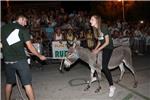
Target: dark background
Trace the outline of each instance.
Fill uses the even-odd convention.
[[[100,14],[107,19],[112,20],[120,18],[122,18],[122,3],[118,1],[10,1],[9,3],[10,7],[26,8],[30,8],[43,9],[43,10],[47,8],[52,9],[58,9],[62,7],[64,8],[66,12],[70,13],[74,11],[74,10],[78,11],[81,10],[88,11],[88,13],[98,13]],[[125,12],[125,16],[126,20],[132,20],[130,21],[139,20],[150,20],[150,1],[125,1],[124,4]],[[1,1],[2,12],[1,10],[2,15],[4,15],[7,13],[6,6],[6,1]]]

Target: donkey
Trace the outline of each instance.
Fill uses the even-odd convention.
[[[65,59],[64,58],[64,62],[65,68],[70,68],[71,65],[76,62],[79,58],[83,61],[87,63],[89,66],[91,71],[90,78],[90,79],[87,86],[84,90],[85,91],[89,89],[94,79],[94,72],[97,72],[96,77],[99,83],[99,87],[97,88],[95,92],[99,92],[101,88],[100,83],[101,77],[102,61],[102,57],[101,59],[102,52],[99,52],[98,56],[94,55],[89,49],[74,45],[74,46],[69,48],[68,51],[68,52]],[[136,88],[137,86],[137,82],[135,73],[134,69],[132,65],[132,58],[131,49],[127,46],[119,46],[115,48],[114,49],[112,55],[109,62],[108,67],[109,69],[113,69],[119,67],[121,71],[121,74],[117,82],[121,81],[122,78],[124,74],[125,70],[124,64],[130,71],[131,71],[134,77],[134,83],[133,87]]]

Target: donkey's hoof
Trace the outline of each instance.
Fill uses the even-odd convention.
[[[89,81],[86,81],[87,84],[89,84]]]
[[[65,71],[70,71],[70,68],[64,68]]]
[[[85,91],[89,90],[90,86],[89,85],[83,90]]]
[[[62,69],[59,69],[60,74],[61,73],[64,73]]]
[[[93,77],[91,81],[92,84],[94,82],[98,80],[97,79],[96,77]]]
[[[96,93],[100,92],[101,87],[100,87],[96,89],[95,92]]]
[[[137,88],[138,82],[135,82],[133,86],[133,88]]]

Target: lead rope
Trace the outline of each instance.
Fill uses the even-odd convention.
[[[98,53],[96,56],[96,66],[98,63]]]
[[[64,60],[63,58],[61,61],[61,63],[59,69],[60,72],[63,72],[62,68]]]
[[[64,60],[64,59],[65,58],[61,59],[61,62],[59,67],[59,71],[62,72],[62,68]],[[48,59],[53,59],[53,57],[45,57]]]
[[[18,90],[22,100],[26,100],[24,97],[22,92],[21,89],[19,82],[19,79],[17,73],[15,73],[16,78],[16,82]]]

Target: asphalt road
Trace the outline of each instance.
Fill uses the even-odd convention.
[[[138,86],[137,88],[133,88],[133,77],[131,73],[127,68],[126,71],[122,81],[118,83],[114,82],[119,78],[120,72],[119,68],[111,71],[113,77],[114,83],[117,89],[113,97],[111,98],[108,97],[109,89],[108,83],[104,75],[102,74],[101,86],[102,88],[99,93],[94,93],[97,87],[97,82],[94,82],[89,90],[90,91],[83,91],[87,84],[85,84],[87,80],[88,80],[90,75],[90,71],[88,67],[85,63],[79,62],[74,65],[69,71],[65,71],[64,73],[60,73],[58,70],[59,66],[60,65],[58,61],[47,61],[48,65],[43,65],[43,70],[39,69],[39,64],[34,63],[31,68],[33,81],[33,87],[35,92],[36,98],[36,100],[150,100],[150,55],[146,55],[142,56],[134,55],[133,58],[133,66],[135,67],[135,71],[138,79]],[[1,76],[1,100],[4,100],[4,91],[5,76],[3,68],[4,68],[4,65],[2,65]],[[12,96],[12,100],[21,100],[21,99],[20,95],[16,86],[15,85],[13,91]],[[24,97],[26,97],[24,93],[23,88],[22,91],[24,95]]]

